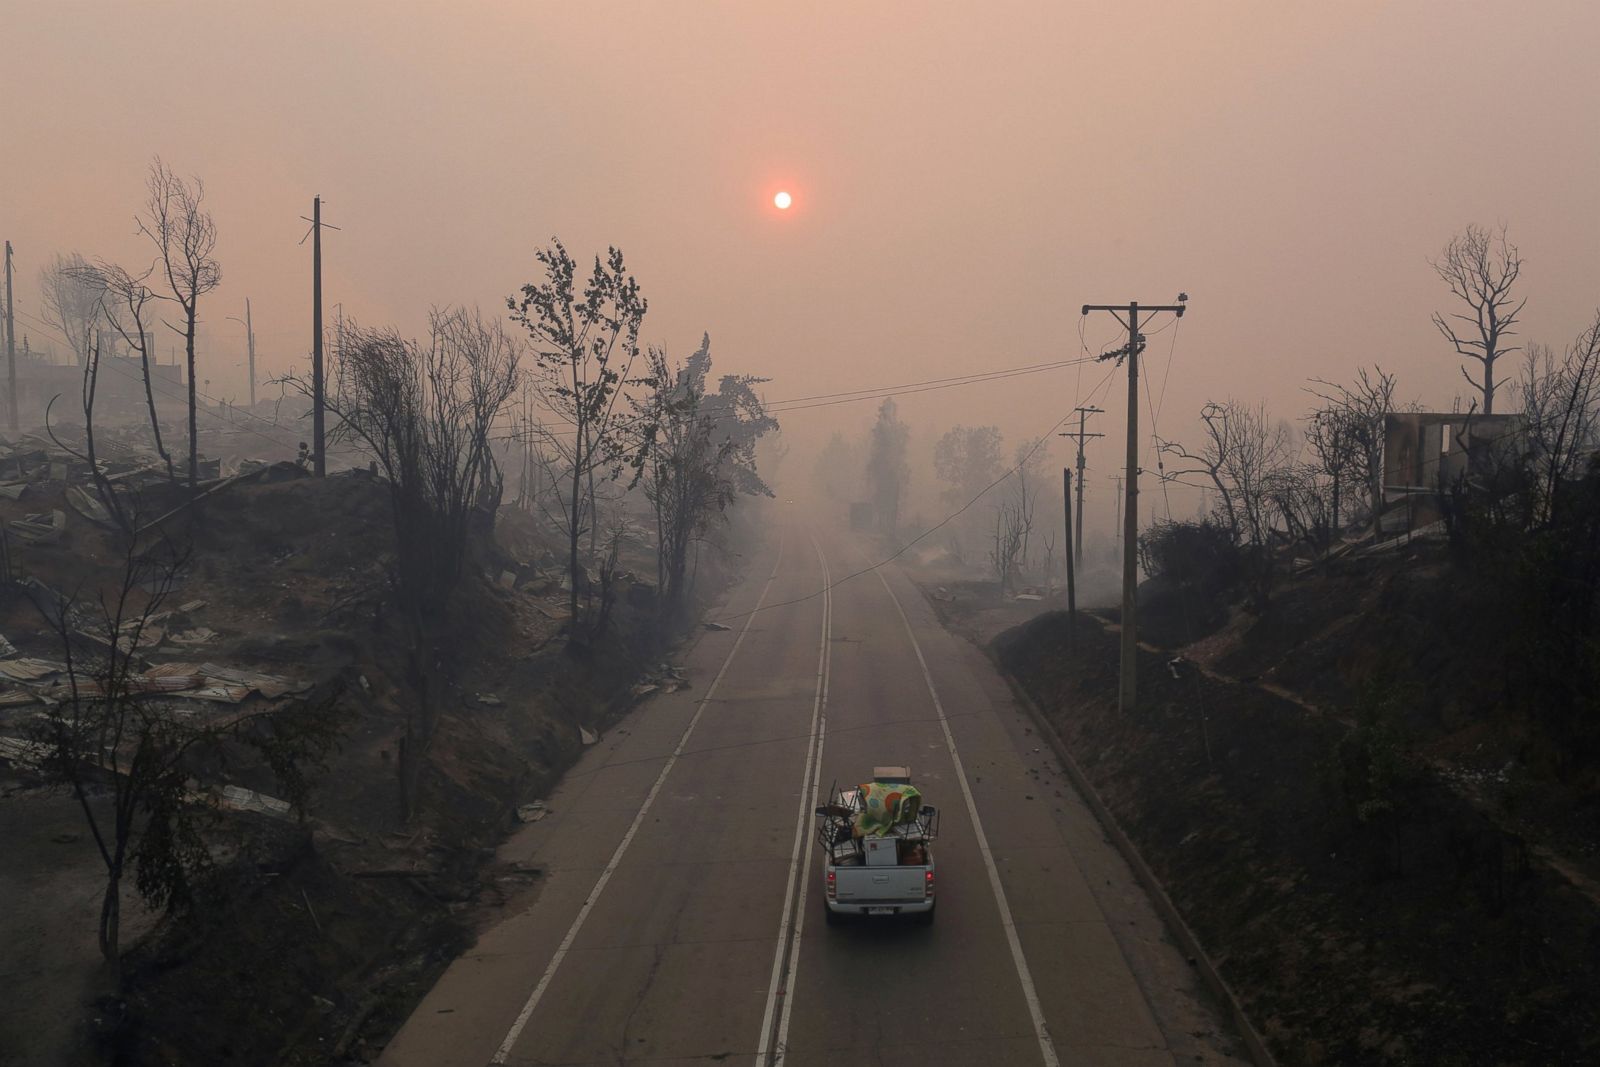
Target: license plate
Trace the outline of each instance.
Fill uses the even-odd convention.
[[[894,915],[895,909],[890,907],[870,907],[865,910],[868,915]]]

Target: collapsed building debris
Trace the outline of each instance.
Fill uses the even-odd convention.
[[[99,496],[78,485],[72,485],[67,488],[65,495],[67,503],[79,514],[90,521],[109,529],[116,525],[109,508]]]
[[[223,786],[217,799],[218,805],[229,810],[267,815],[274,818],[286,820],[292,818],[292,807],[289,802],[260,792],[232,785]]]
[[[542,799],[534,801],[517,807],[517,817],[520,822],[529,823],[540,821],[549,814],[550,810]]]
[[[20,540],[26,543],[36,545],[51,545],[59,543],[66,529],[66,514],[61,510],[55,509],[48,512],[31,514],[19,519],[12,520],[8,525],[9,531]]]

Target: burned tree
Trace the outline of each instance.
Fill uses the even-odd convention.
[[[1545,345],[1530,345],[1522,390],[1529,462],[1533,475],[1531,487],[1535,496],[1531,510],[1537,522],[1548,523],[1558,518],[1569,485],[1583,476],[1583,463],[1600,449],[1600,312],[1559,357]]]
[[[155,399],[151,365],[151,336],[147,327],[151,324],[150,302],[158,298],[146,283],[154,271],[153,267],[136,276],[121,266],[101,260],[93,269],[104,290],[102,303],[106,319],[131,352],[136,352],[139,356],[154,446],[166,466],[169,479],[176,481],[172,458],[163,441]]]
[[[183,328],[171,327],[184,336],[188,390],[189,481],[192,489],[198,481],[197,399],[195,342],[199,299],[214,290],[221,282],[221,270],[215,256],[217,233],[213,217],[203,208],[204,184],[197,178],[185,182],[158,158],[151,163],[143,215],[135,216],[138,229],[156,247],[159,268],[170,294],[162,297],[177,303],[183,312]]]
[[[99,275],[81,254],[75,252],[65,256],[57,254],[52,262],[40,270],[39,284],[45,321],[62,335],[80,368],[87,363],[91,346],[96,342],[96,333],[102,321],[105,286]]]
[[[1031,530],[1032,516],[1027,497],[1023,494],[1006,499],[995,507],[991,544],[988,554],[1002,597],[1010,591],[1019,565],[1024,544]]]
[[[1274,489],[1281,489],[1290,462],[1289,433],[1286,424],[1272,422],[1264,405],[1251,407],[1233,399],[1222,403],[1208,402],[1202,409],[1201,420],[1205,430],[1204,445],[1195,452],[1176,442],[1160,442],[1160,451],[1195,464],[1190,468],[1167,472],[1171,478],[1203,473],[1219,493],[1219,510],[1234,543],[1249,547],[1252,598],[1258,608],[1265,607],[1270,593],[1273,566],[1271,541],[1277,514]]]
[[[648,305],[635,279],[626,272],[621,250],[610,248],[604,261],[597,256],[588,280],[579,292],[575,262],[559,240],[554,240],[535,255],[546,277],[523,286],[520,297],[507,298],[512,320],[527,329],[532,346],[534,386],[542,401],[564,426],[546,439],[562,460],[566,490],[560,524],[568,543],[569,610],[572,616],[567,639],[573,645],[586,636],[579,622],[579,590],[588,577],[580,551],[583,534],[589,533],[588,562],[596,563],[598,537],[597,486],[614,480],[642,461],[637,445],[649,432],[637,411],[623,399],[642,382],[632,376],[639,355],[639,330]]]
[[[1370,373],[1361,367],[1353,383],[1346,385],[1315,378],[1309,390],[1322,404],[1308,415],[1307,438],[1332,482],[1332,521],[1337,531],[1343,512],[1345,484],[1353,480],[1365,496],[1372,528],[1376,530],[1382,506],[1383,452],[1386,417],[1396,411],[1394,397],[1397,376],[1383,372],[1376,364]]]
[[[958,506],[978,495],[1000,476],[1002,435],[998,428],[991,426],[968,427],[957,425],[940,437],[934,448],[935,474],[945,486],[940,497],[946,504]]]
[[[30,594],[63,653],[65,680],[30,728],[30,740],[41,774],[69,790],[78,804],[105,868],[106,881],[98,921],[98,945],[113,974],[119,974],[122,883],[131,870],[139,896],[151,907],[178,911],[192,903],[197,880],[212,864],[203,834],[214,810],[192,783],[200,765],[225,761],[229,742],[242,743],[262,753],[294,807],[302,806],[308,792],[305,772],[316,767],[337,736],[338,724],[325,707],[214,716],[175,708],[163,694],[163,682],[143,673],[143,658],[160,641],[152,633],[189,554],[165,541],[141,552],[130,541],[124,552],[119,576],[89,597],[63,596],[36,585]]]
[[[1337,482],[1317,463],[1290,463],[1284,465],[1270,480],[1268,494],[1273,508],[1283,524],[1291,544],[1303,544],[1315,553],[1325,553],[1331,546],[1335,528],[1333,516]]]
[[[1498,358],[1520,350],[1505,345],[1527,300],[1519,300],[1511,293],[1520,273],[1522,259],[1516,246],[1508,242],[1504,225],[1496,233],[1472,224],[1449,241],[1440,258],[1429,263],[1457,300],[1467,308],[1467,313],[1433,314],[1432,322],[1458,355],[1480,364],[1481,376],[1475,380],[1462,366],[1461,375],[1481,394],[1483,415],[1493,414],[1496,388],[1495,367]]]
[[[338,420],[333,439],[354,442],[372,454],[387,482],[396,549],[391,581],[408,637],[407,659],[416,699],[408,709],[400,770],[403,812],[409,817],[415,810],[420,771],[437,722],[441,685],[435,676],[449,606],[462,578],[476,515],[494,516],[503,486],[491,449],[491,431],[517,389],[520,355],[518,344],[500,325],[487,322],[475,311],[456,309],[431,312],[429,339],[422,345],[388,329],[368,329],[346,321],[326,403]],[[308,393],[312,383],[294,378],[295,386]]]
[[[940,494],[941,501],[952,510],[960,508],[975,499],[998,480],[1002,473],[1002,433],[994,426],[969,427],[957,425],[940,437],[935,445],[933,454],[935,475],[943,485]],[[962,532],[951,532],[949,545],[956,558],[962,558],[962,541],[981,544],[983,540],[980,515],[975,511],[968,517],[960,517],[953,522]],[[978,519],[978,528],[974,527],[972,519]]]
[[[642,423],[650,428],[642,477],[644,493],[654,509],[658,539],[657,558],[661,619],[669,625],[682,620],[689,592],[686,574],[689,549],[741,494],[772,496],[755,469],[756,441],[777,426],[754,390],[764,379],[733,375],[723,376],[715,393],[708,390],[711,360],[707,335],[698,350],[682,365],[671,364],[663,350],[652,348],[647,354],[652,391],[639,406]]]
[[[870,434],[866,471],[872,494],[872,501],[880,530],[892,537],[898,529],[900,505],[907,491],[911,473],[908,458],[909,427],[898,417],[897,406],[892,398],[885,398],[881,403]]]
[[[59,448],[86,464],[95,490],[111,521],[122,534],[131,541],[136,530],[136,518],[112,484],[98,461],[95,434],[95,407],[101,363],[101,346],[98,341],[91,344],[81,371],[81,409],[84,419],[85,450],[81,452],[60,440],[50,423],[51,410],[59,396],[53,397],[46,407],[45,418],[46,432]]]

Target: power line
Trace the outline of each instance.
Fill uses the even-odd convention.
[[[948,524],[968,510],[990,491],[1024,467],[1070,417],[1070,411],[1054,423],[1016,463],[980,490],[961,506],[878,562],[834,580],[814,592],[789,600],[763,606],[752,611],[721,617],[718,621],[726,622],[739,620],[755,613],[809,601],[851,580],[877,570],[898,558],[917,544]],[[1110,381],[1115,368],[1113,368],[1091,394],[1091,398],[1099,389]]]
[[[774,402],[766,406],[769,413],[777,414],[814,408],[959,387],[1060,369],[1092,361],[1073,359],[965,376],[831,394],[821,394],[816,397],[804,397]]]
[[[58,327],[34,316],[19,310],[18,314],[33,321],[39,327],[50,331],[65,340]],[[186,403],[187,397],[172,393],[160,387],[161,379],[152,378],[152,389],[168,399]],[[234,408],[235,413],[275,428],[281,424],[249,411]],[[196,396],[220,407],[225,406],[227,402],[213,394],[197,389]],[[136,375],[124,370],[113,363],[108,364],[102,363],[102,369],[108,369],[127,377],[142,380],[143,374]],[[157,364],[157,366],[173,366],[177,364]]]
[[[1120,321],[1125,313],[1128,342],[1122,349],[1102,354],[1101,359],[1114,359],[1119,365],[1125,358],[1128,373],[1127,440],[1122,603],[1120,620],[1121,654],[1118,710],[1127,715],[1136,708],[1137,653],[1135,592],[1137,580],[1138,414],[1138,360],[1148,341],[1141,331],[1140,311],[1145,311],[1145,323],[1155,314],[1170,312],[1180,318],[1184,313],[1188,295],[1180,293],[1176,304],[1153,306],[1133,302],[1123,305],[1083,305],[1081,313],[1085,318],[1091,310],[1108,312]]]
[[[862,393],[873,393],[947,382],[959,382],[1024,371],[1052,369],[1086,361],[1074,359],[1042,362],[1023,366],[927,380],[898,385],[873,387],[782,399],[772,402],[772,406],[849,396]]]

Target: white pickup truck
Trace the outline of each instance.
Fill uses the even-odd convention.
[[[920,793],[911,785],[909,769],[902,767],[877,767],[871,781],[853,789],[833,792],[829,804],[817,808],[817,840],[825,855],[824,892],[825,918],[831,926],[846,916],[907,916],[921,924],[931,924],[935,914],[935,865],[932,843],[936,835],[938,812],[934,807],[922,803]]]

